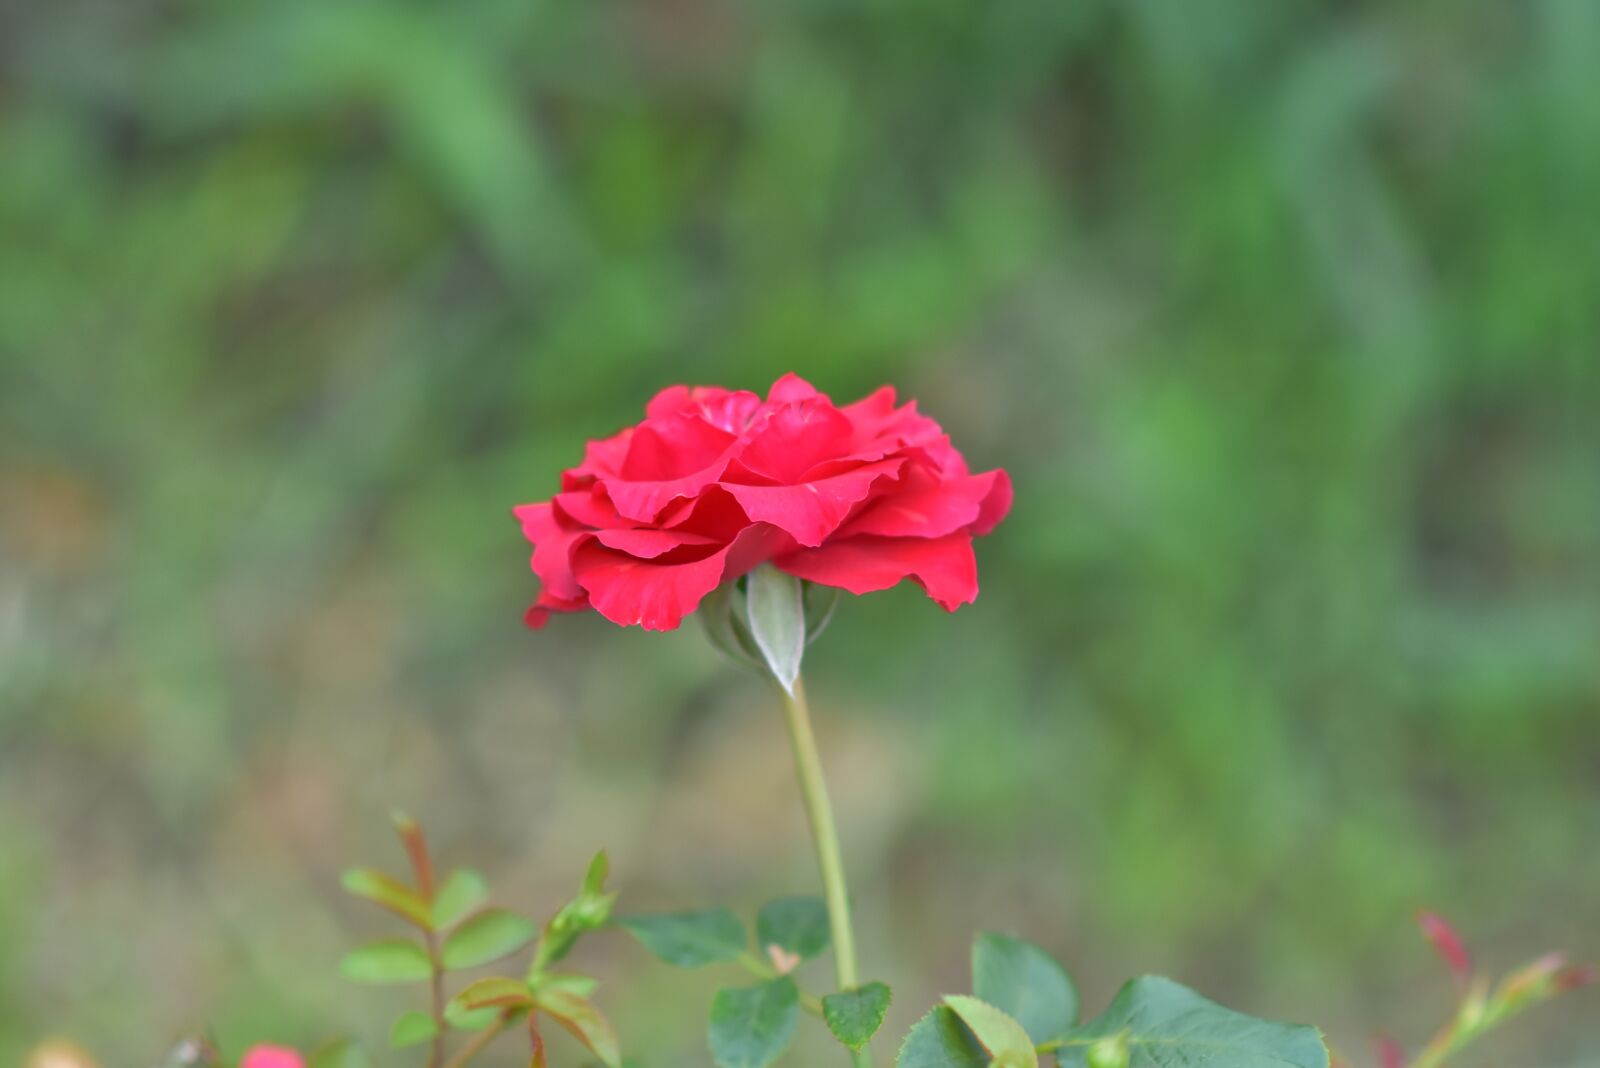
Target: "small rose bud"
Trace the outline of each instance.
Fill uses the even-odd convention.
[[[1460,982],[1469,981],[1472,970],[1472,961],[1463,941],[1453,927],[1442,916],[1430,911],[1424,910],[1417,913],[1417,923],[1423,935],[1445,961]]]
[[[1116,1035],[1101,1039],[1088,1048],[1086,1058],[1087,1068],[1128,1068],[1130,1061],[1127,1032],[1122,1032]]]
[[[1379,1062],[1380,1068],[1405,1068],[1407,1060],[1404,1050],[1396,1040],[1386,1035],[1379,1035],[1374,1040]]]
[[[787,975],[796,970],[802,962],[802,958],[797,954],[788,951],[778,944],[774,943],[766,946],[767,954],[774,968],[780,976]]]

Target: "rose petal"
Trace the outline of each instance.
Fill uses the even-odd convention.
[[[711,546],[724,545],[724,541],[680,529],[670,530],[659,530],[642,528],[600,530],[594,534],[594,539],[604,546],[641,559],[651,559],[675,550],[691,546]]]
[[[647,418],[658,419],[685,413],[695,414],[713,426],[731,434],[741,434],[763,402],[756,394],[745,391],[732,391],[718,387],[689,387],[680,385],[669,387],[656,395],[647,405]]]
[[[524,615],[524,624],[531,629],[543,629],[552,613],[569,613],[581,611],[588,607],[587,595],[582,595],[576,598],[566,599],[552,596],[547,589],[540,593],[534,604],[528,608]]]
[[[768,523],[786,532],[803,546],[820,546],[851,514],[856,505],[868,498],[877,480],[893,476],[905,462],[900,459],[890,459],[861,466],[837,475],[796,485],[762,486],[723,482],[720,488],[733,497],[752,521]]]
[[[701,559],[687,562],[658,563],[629,556],[591,541],[578,547],[572,560],[578,581],[588,593],[590,605],[612,622],[625,626],[638,625],[647,630],[673,630],[719,584],[740,574],[774,552],[791,548],[793,543],[769,527],[758,524],[746,528],[727,546]]]
[[[517,506],[512,512],[521,523],[524,535],[534,547],[530,566],[545,588],[555,596],[566,599],[581,596],[582,592],[572,572],[570,559],[573,547],[588,535],[589,531],[562,523],[552,502]]]
[[[792,484],[799,482],[808,470],[820,463],[844,455],[850,451],[854,429],[849,419],[825,400],[813,400],[783,405],[769,411],[752,426],[749,439],[739,453],[739,461],[752,471],[781,483]]]
[[[791,371],[776,380],[769,391],[767,398],[767,405],[779,405],[820,398],[826,401],[826,396],[817,391],[813,385]]]
[[[1010,482],[1002,470],[944,481],[921,467],[908,467],[899,484],[876,499],[840,530],[839,536],[870,534],[887,536],[936,537],[964,529],[972,529],[974,533],[987,533],[1010,504]]]
[[[989,491],[982,501],[978,518],[973,522],[972,531],[975,535],[982,536],[989,534],[1009,513],[1013,502],[1013,486],[1009,475],[1004,469],[986,473],[995,476]]]
[[[971,535],[963,531],[935,538],[860,536],[836,539],[819,548],[810,549],[777,558],[773,562],[781,571],[824,585],[837,587],[858,595],[890,588],[909,576],[924,588],[930,597],[950,611],[975,599],[978,593],[976,564]]]
[[[259,1044],[246,1051],[240,1063],[240,1068],[303,1068],[304,1060],[298,1052],[290,1048],[263,1044]]]

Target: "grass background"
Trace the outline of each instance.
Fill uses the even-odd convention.
[[[61,0],[0,10],[0,1060],[47,1034],[75,1034],[111,1064],[152,1063],[174,1036],[211,1022],[228,1048],[262,1037],[306,1043],[346,1026],[378,1042],[402,997],[343,985],[334,968],[344,946],[390,928],[336,890],[342,865],[400,858],[385,836],[391,804],[423,816],[444,856],[487,869],[506,900],[543,913],[574,885],[591,850],[610,847],[628,908],[757,903],[814,884],[778,717],[758,684],[715,660],[694,628],[663,638],[573,618],[532,636],[517,621],[534,588],[510,505],[548,495],[585,440],[633,419],[655,389],[678,380],[759,388],[792,368],[844,400],[891,380],[943,420],[976,465],[1012,471],[1018,505],[980,552],[984,596],[951,618],[908,589],[849,603],[811,657],[812,687],[865,930],[865,971],[895,982],[897,1033],[939,993],[963,986],[968,936],[978,926],[1023,931],[1067,960],[1096,1011],[1129,973],[1160,970],[1261,1015],[1316,1021],[1352,1051],[1376,1028],[1416,1038],[1446,1010],[1446,981],[1408,926],[1414,906],[1444,909],[1501,965],[1556,946],[1600,957],[1600,239],[1600,6],[1584,0],[1484,3],[844,0],[462,0],[448,5],[364,0]],[[720,976],[669,976],[618,935],[585,948],[628,1045],[652,1065],[703,1064],[703,1007]],[[1480,1064],[1572,1064],[1595,1047],[1593,994],[1519,1025]],[[811,1033],[792,1063],[827,1063],[827,1044]]]

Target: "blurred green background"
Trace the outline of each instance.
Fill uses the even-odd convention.
[[[535,588],[510,506],[549,495],[586,440],[634,419],[656,388],[684,380],[760,389],[791,368],[845,401],[889,380],[943,421],[977,467],[1006,466],[1017,480],[1014,514],[980,549],[984,596],[950,618],[909,588],[849,603],[809,659],[812,688],[864,926],[866,972],[895,982],[897,1034],[940,992],[961,988],[973,929],[1025,931],[1069,962],[1096,1011],[1127,974],[1160,970],[1254,1013],[1319,1022],[1352,1053],[1378,1028],[1416,1039],[1446,1012],[1448,983],[1409,925],[1424,903],[1453,916],[1497,965],[1555,946],[1600,955],[1600,4],[1133,0],[658,0],[654,3],[58,0],[0,7],[0,1061],[47,1034],[74,1034],[112,1064],[150,1064],[175,1036],[211,1022],[226,1047],[354,1030],[377,1043],[405,996],[339,981],[342,948],[392,927],[336,889],[349,862],[401,863],[386,826],[391,804],[424,817],[443,856],[488,870],[504,899],[542,915],[573,887],[591,850],[610,847],[629,909],[756,903],[815,884],[778,715],[758,682],[717,661],[696,628],[656,637],[574,617],[532,635],[518,621]],[[672,976],[620,935],[585,944],[628,1045],[652,1065],[703,1065],[703,1007],[721,976]],[[1595,1047],[1593,994],[1541,1012],[1471,1064],[1573,1064]],[[793,1064],[838,1060],[813,1026]]]

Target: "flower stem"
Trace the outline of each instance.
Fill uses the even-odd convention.
[[[836,979],[840,991],[854,989],[859,983],[848,895],[837,832],[819,758],[802,680],[796,678],[792,693],[782,694],[798,780],[816,851],[830,923]],[[852,1053],[853,1064],[858,1068],[871,1068],[871,1054],[863,1049]]]

